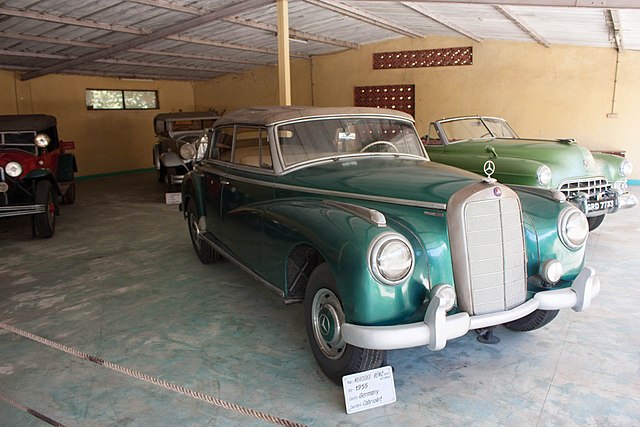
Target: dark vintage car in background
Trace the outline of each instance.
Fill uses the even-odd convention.
[[[632,165],[629,160],[612,154],[594,153],[578,145],[573,139],[544,140],[520,138],[504,119],[484,116],[470,116],[443,119],[431,123],[428,135],[424,137],[425,146],[431,160],[465,169],[477,173],[482,173],[485,162],[490,159],[496,166],[494,178],[510,186],[519,185],[559,191],[571,202],[587,215],[591,231],[602,223],[606,214],[635,206],[638,198],[628,192],[627,180],[632,171]]]
[[[31,115],[10,115],[0,116],[0,217],[30,215],[32,219],[32,234],[38,237],[50,237],[54,234],[56,217],[59,213],[59,199],[66,204],[73,204],[76,196],[75,177],[77,170],[75,156],[65,150],[74,148],[74,143],[61,141],[58,137],[56,118],[49,115],[35,114]]]
[[[162,113],[154,116],[154,129],[158,141],[153,148],[153,162],[158,174],[158,180],[165,183],[169,192],[179,189],[182,180],[185,173],[192,169],[192,160],[196,156],[195,143],[202,138],[206,138],[206,129],[211,128],[215,120],[219,117],[219,113],[213,112],[178,112],[174,113]]]
[[[492,179],[428,160],[411,116],[392,110],[360,108],[265,107],[244,109],[225,115],[216,122],[205,157],[186,175],[182,187],[182,208],[195,253],[204,264],[228,258],[281,296],[285,302],[303,302],[307,334],[313,354],[324,373],[338,383],[343,375],[379,367],[385,362],[386,350],[422,346],[439,351],[451,340],[473,330],[491,330],[499,324],[517,331],[532,331],[552,321],[560,309],[583,311],[600,291],[600,282],[592,269],[583,266],[588,229],[585,215],[573,205],[524,188],[514,191]]]

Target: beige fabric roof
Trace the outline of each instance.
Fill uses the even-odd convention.
[[[406,113],[390,109],[359,107],[316,107],[294,106],[267,106],[263,107],[253,107],[240,109],[230,113],[226,114],[216,121],[215,127],[231,124],[262,125],[269,125],[291,120],[302,118],[325,117],[339,115],[363,115],[390,116],[404,119],[414,121],[413,117]]]

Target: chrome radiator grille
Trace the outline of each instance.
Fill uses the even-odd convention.
[[[508,310],[525,302],[527,294],[527,262],[520,200],[515,192],[508,187],[492,182],[482,182],[465,187],[454,194],[447,205],[447,221],[451,247],[452,263],[458,309],[473,315],[478,315]]]
[[[526,297],[526,255],[524,246],[520,207],[516,198],[505,198],[468,203],[465,210],[465,231],[467,243],[471,298],[473,314],[482,314],[510,309],[524,302]]]
[[[610,186],[605,178],[594,178],[592,179],[579,180],[562,183],[559,189],[568,199],[574,197],[579,193],[584,193],[591,197],[611,189],[611,184]]]

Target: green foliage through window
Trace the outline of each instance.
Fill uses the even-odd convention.
[[[135,109],[159,109],[157,91],[153,90],[128,90],[86,89],[86,106],[88,110],[112,110]]]

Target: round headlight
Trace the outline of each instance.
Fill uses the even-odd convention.
[[[49,144],[51,140],[49,136],[47,134],[41,133],[42,134],[37,134],[34,140],[35,143],[38,147],[43,148],[49,145]]]
[[[413,251],[410,244],[403,236],[393,233],[388,233],[380,236],[373,243],[370,249],[369,256],[369,265],[374,277],[380,282],[387,285],[394,285],[398,284],[408,277],[413,269],[414,261]]]
[[[545,282],[553,284],[559,281],[563,273],[563,268],[562,264],[558,261],[554,259],[549,259],[542,264],[540,273]]]
[[[18,162],[12,161],[13,162],[8,162],[5,166],[5,171],[9,176],[14,178],[19,176],[21,175],[23,170],[22,166]]]
[[[578,209],[572,206],[563,210],[560,214],[558,221],[558,233],[561,240],[566,247],[570,249],[575,250],[583,246],[587,239],[589,229],[588,222],[585,215]]]
[[[619,170],[620,174],[624,177],[627,177],[632,173],[633,169],[632,163],[629,159],[624,159],[620,165]]]
[[[180,147],[179,152],[181,157],[186,160],[190,160],[194,158],[196,154],[196,150],[194,146],[193,145],[189,143],[185,143]]]
[[[536,172],[536,179],[539,185],[546,186],[551,182],[552,177],[552,173],[549,167],[545,165],[540,165],[542,166],[539,166]]]

